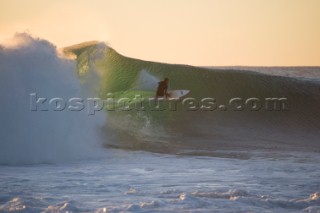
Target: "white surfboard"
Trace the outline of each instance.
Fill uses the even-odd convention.
[[[164,97],[158,97],[158,100],[176,100],[186,95],[191,91],[189,90],[170,90],[172,91],[168,91],[169,96],[168,98]],[[153,97],[152,99],[154,99]]]
[[[191,91],[189,90],[170,90],[172,91],[168,91],[169,95],[169,98],[173,98],[177,99],[182,97],[186,95]]]

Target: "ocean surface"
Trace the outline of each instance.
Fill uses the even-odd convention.
[[[88,42],[59,50],[48,41],[25,34],[18,34],[9,42],[1,44],[0,49],[0,212],[320,212],[320,107],[320,67],[198,67],[157,63],[124,57],[103,43]],[[178,100],[172,108],[154,109],[147,100],[153,97],[157,83],[165,77],[170,78],[170,89],[187,89],[192,91],[182,100]],[[138,95],[145,99],[141,103],[144,108],[134,102],[129,110],[120,106],[111,107],[122,98],[130,99]],[[268,102],[270,98],[281,99],[280,105]],[[109,99],[108,104],[102,106],[100,101]]]

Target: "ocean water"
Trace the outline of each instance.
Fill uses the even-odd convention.
[[[319,190],[319,155],[315,153],[253,153],[250,159],[225,158],[186,156],[179,156],[141,152],[133,152],[114,150],[107,150],[105,158],[60,164],[48,164],[17,166],[1,166],[0,177],[1,202],[0,211],[5,212],[160,212],[318,212],[320,207]]]
[[[50,42],[23,34],[17,34],[9,44],[0,45],[0,112],[0,212],[320,212],[320,153],[319,132],[320,128],[318,68],[232,68],[203,68],[147,62],[128,58],[118,54],[112,49],[101,43],[87,43],[66,48],[64,53],[73,59],[61,56]],[[220,110],[205,112],[200,110],[190,111],[180,108],[176,111],[98,111],[93,115],[88,115],[88,111],[55,111],[48,105],[38,105],[48,110],[30,110],[30,93],[36,93],[38,97],[52,98],[56,97],[65,98],[77,97],[88,98],[96,97],[105,98],[107,93],[118,95],[137,93],[149,94],[163,77],[170,77],[170,89],[191,89],[190,98],[215,97],[220,104],[232,97],[250,98],[287,97],[290,108],[286,111],[240,111]]]

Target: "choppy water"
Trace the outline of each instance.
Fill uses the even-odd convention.
[[[225,158],[182,156],[113,150],[108,150],[105,158],[64,164],[17,166],[16,167],[0,166],[0,212],[119,212],[123,211],[134,212],[272,212],[320,212],[320,181],[319,176],[320,166],[319,162],[320,156],[316,153],[251,153],[250,159],[242,160],[235,158]]]

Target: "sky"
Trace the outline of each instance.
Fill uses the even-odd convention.
[[[86,41],[95,40],[104,41],[120,53],[127,56],[146,60],[170,63],[203,66],[320,66],[320,0],[177,0],[46,0],[0,0],[0,42],[10,38],[17,32],[28,32],[35,36],[48,40],[58,47],[62,47]]]

